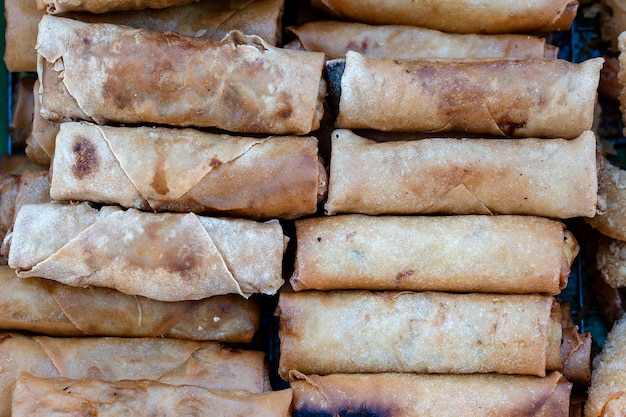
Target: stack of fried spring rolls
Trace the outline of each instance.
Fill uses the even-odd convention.
[[[71,86],[72,69],[112,51],[106,44],[100,53],[89,48],[73,62],[71,56],[56,56],[52,70],[62,69],[63,84],[49,84],[56,76],[39,71],[42,112],[58,122],[85,118],[100,125],[79,123],[78,137],[69,135],[69,147],[59,151],[58,142],[52,162],[53,182],[51,193],[63,200],[86,201],[135,207],[127,210],[106,206],[97,209],[85,203],[28,205],[20,210],[7,244],[11,265],[21,275],[57,279],[80,287],[96,285],[90,292],[130,305],[128,320],[147,314],[159,322],[156,312],[165,316],[165,328],[155,322],[154,331],[137,325],[132,336],[152,333],[189,339],[211,325],[202,321],[221,322],[230,303],[212,315],[210,305],[199,307],[204,300],[218,300],[212,294],[237,293],[246,297],[257,292],[274,293],[281,284],[280,267],[285,240],[276,218],[288,219],[316,212],[318,200],[324,193],[325,179],[313,138],[291,136],[254,138],[163,127],[155,128],[150,124],[219,128],[245,134],[306,135],[319,124],[324,86],[321,78],[323,55],[279,50],[261,40],[234,32],[219,44],[172,34],[159,35],[107,25],[91,39],[88,28],[65,19],[43,16],[39,39],[64,43],[55,34],[67,35],[72,25],[80,26],[79,35],[69,33],[71,39],[97,46],[113,31],[112,38],[125,65],[124,75],[111,75],[106,90],[119,81],[153,94],[140,106],[137,91],[121,92],[116,96],[117,116],[97,113],[111,109],[111,103],[92,113],[79,98],[77,105],[63,103],[64,97],[76,93]],[[180,383],[199,385],[179,392],[171,388],[172,381],[166,385],[144,381],[142,386],[153,398],[166,394],[167,410],[175,416],[210,405],[211,416],[242,401],[242,394],[220,394],[200,392],[205,386],[184,380]],[[52,294],[83,291],[79,288],[57,287],[35,278],[27,285],[45,289],[38,294],[52,307],[52,313],[35,314],[35,327],[47,321],[53,322],[57,305],[58,326],[70,333],[103,334],[119,332],[76,317],[74,304],[67,308]],[[32,402],[32,396],[51,398],[58,395],[69,405],[69,390],[36,395],[38,379],[25,375],[16,386],[12,413],[47,414],[47,401]],[[292,392],[288,389],[279,395],[261,399],[241,412],[248,415],[287,415]],[[130,393],[121,401],[123,387],[115,385],[111,404],[151,411],[157,407]],[[134,59],[145,69],[145,50],[155,59],[150,77],[130,83],[127,76],[146,74],[128,67],[130,49],[138,49]],[[74,195],[61,198],[64,170],[71,182],[95,183],[104,197],[92,198],[99,190],[70,191]],[[97,386],[92,397],[94,410],[102,406],[106,381],[88,381]],[[97,371],[58,373],[60,377],[111,379]],[[191,86],[179,96],[181,111],[170,108],[177,81]],[[189,324],[180,323],[180,310],[199,312],[200,320]],[[187,68],[171,68],[173,54],[184,49]],[[51,227],[58,231],[49,243],[32,239]],[[102,124],[130,122],[147,126],[128,130]],[[129,168],[126,161],[132,166],[142,162],[154,169],[154,176],[146,176],[146,168]],[[246,217],[241,219],[208,218],[205,213]],[[38,42],[40,56],[50,58],[48,45]],[[281,79],[286,79],[303,90],[281,87]],[[130,294],[126,296],[98,286],[112,286]],[[70,159],[66,168],[53,160],[64,152],[59,158]],[[178,306],[168,319],[169,310],[157,302]],[[138,209],[180,212],[176,213],[142,213]],[[219,74],[201,64],[214,61]],[[129,119],[119,120],[133,109],[139,110]],[[252,177],[259,178],[257,186],[244,183]],[[123,373],[112,379],[136,379]],[[143,36],[141,47],[134,43],[135,36]],[[143,185],[132,181],[148,177],[149,181]],[[182,172],[188,177],[181,183],[176,181]],[[223,63],[230,63],[232,70],[224,71]],[[112,177],[105,171],[117,166]],[[82,394],[83,412],[88,395]],[[192,97],[208,89],[204,97]],[[176,81],[180,74],[190,78]],[[56,3],[50,10],[62,10]],[[124,191],[122,184],[134,186]],[[238,385],[227,389],[247,389]],[[61,96],[48,93],[61,90]],[[79,50],[69,45],[68,52]],[[132,100],[124,102],[124,93]],[[201,67],[202,74],[192,73]]]
[[[355,413],[360,414],[409,415],[419,408],[420,415],[509,415],[567,415],[571,385],[543,359],[532,360],[546,377],[513,375],[531,372],[497,367],[498,358],[488,356],[488,344],[502,342],[509,348],[531,347],[525,342],[504,342],[507,322],[519,332],[525,327],[520,316],[526,316],[538,300],[554,307],[577,251],[576,242],[557,219],[594,216],[598,205],[595,142],[590,126],[600,61],[578,67],[559,61],[534,60],[437,63],[419,61],[403,63],[398,55],[394,62],[370,59],[386,46],[362,35],[334,43],[363,54],[349,53],[345,66],[353,56],[381,69],[371,76],[363,67],[352,67],[353,84],[329,85],[338,97],[338,127],[412,132],[422,130],[468,135],[469,133],[519,137],[524,139],[424,139],[413,142],[396,142],[401,135],[385,135],[387,142],[371,141],[344,129],[333,133],[327,213],[336,217],[296,220],[297,260],[291,283],[295,293],[282,292],[279,304],[281,323],[281,373],[294,387],[294,415]],[[470,89],[471,83],[492,89],[485,113],[474,121],[433,118],[432,128],[413,125],[430,119],[422,115],[403,117],[413,111],[435,111],[456,105],[455,112],[480,113],[483,108],[478,88]],[[553,331],[552,347],[536,349],[555,358],[554,345],[567,350],[568,341],[561,346],[561,337],[574,330],[553,320],[560,314],[544,305],[542,314]],[[532,106],[556,101],[583,110],[574,128],[564,114],[533,110]],[[424,97],[437,96],[437,82],[453,87],[439,107],[409,94],[413,85],[429,88]],[[531,85],[527,77],[562,77],[570,71],[582,74],[574,92],[567,82],[549,91],[554,83],[546,79]],[[368,126],[342,121],[342,111],[362,105],[377,109],[362,118]],[[582,384],[589,372],[589,342],[580,342],[582,352]],[[551,274],[523,271],[514,265],[532,267],[554,263]],[[521,364],[515,353],[500,349],[504,363],[513,367]],[[533,111],[545,115],[561,126],[553,131],[544,120],[534,120]],[[461,70],[456,78],[449,77],[457,65],[481,75],[481,81]],[[557,192],[556,200],[572,192],[577,196],[563,204],[546,196]],[[347,103],[342,100],[357,90],[370,92]],[[406,217],[415,214],[456,214],[450,217]],[[377,39],[397,39],[374,27]],[[536,287],[531,282],[552,283],[552,289]],[[430,14],[399,12],[407,16],[420,15],[430,22]],[[553,251],[534,246],[552,241]],[[568,184],[562,180],[573,173],[581,175]],[[514,103],[506,117],[502,116],[506,102]],[[553,227],[559,230],[552,239],[545,234]],[[367,13],[368,7],[352,7],[352,11]],[[505,99],[511,88],[518,101]],[[556,370],[566,372],[559,358]],[[543,89],[539,96],[530,97],[536,89]],[[491,263],[495,267],[489,272],[482,268]],[[341,2],[322,2],[330,8]],[[310,29],[315,22],[293,31]],[[388,107],[380,98],[389,95]],[[324,44],[320,36],[311,43]],[[505,312],[512,307],[520,313]],[[354,114],[365,114],[360,107]]]

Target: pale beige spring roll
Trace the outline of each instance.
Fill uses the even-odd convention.
[[[247,297],[254,293],[274,294],[282,284],[282,257],[286,240],[279,222],[275,219],[264,223],[241,219],[226,219],[198,216],[192,213],[152,213],[110,206],[97,209],[84,202],[76,205],[49,203],[25,205],[19,210],[9,242],[9,266],[16,268],[18,276],[47,278],[78,287],[97,286],[112,288],[131,295],[139,295],[163,301],[177,301],[207,298],[211,296],[234,293]]]
[[[461,415],[469,417],[494,417],[522,415],[526,416],[569,417],[569,401],[572,385],[558,372],[552,372],[544,378],[532,376],[491,374],[454,375],[450,374],[431,375],[423,374],[337,374],[325,376],[294,374],[291,384],[294,393],[293,408],[294,416],[314,415],[335,416],[349,410],[358,415],[383,415],[387,417],[401,417],[415,415],[426,417],[453,417]]]
[[[576,14],[578,6],[578,0],[536,0],[524,2],[510,0],[494,2],[489,0],[386,0],[382,1],[368,0],[312,0],[312,6],[336,18],[375,24],[401,24],[431,28],[447,32],[474,33],[546,32],[569,29]]]
[[[455,132],[513,137],[574,138],[592,128],[602,58],[595,58],[577,64],[557,59],[431,60],[372,59],[350,50],[346,56],[340,89],[339,106],[336,125],[340,128],[411,132]]]
[[[626,409],[626,318],[622,317],[612,327],[603,345],[600,353],[594,358],[593,363],[591,382],[588,392],[588,397],[584,411],[584,417],[616,417],[623,416]]]
[[[284,136],[257,138],[208,133],[190,129],[99,126],[84,122],[62,123],[57,136],[50,193],[55,200],[92,201],[149,210],[205,213],[262,219],[280,218],[290,219],[315,213],[326,193],[327,175],[318,153],[318,143],[315,137]]]
[[[40,112],[40,101],[39,99],[40,83],[38,79],[34,86],[34,92],[35,98],[34,102],[33,123],[31,136],[27,140],[27,146],[25,151],[29,159],[35,164],[47,168],[50,166],[54,153],[56,136],[60,127],[60,123],[54,122],[44,118]]]
[[[26,331],[53,336],[106,336],[129,337],[165,337],[195,340],[210,340],[235,343],[250,343],[260,324],[260,305],[257,299],[246,300],[238,295],[225,295],[199,300],[172,302],[163,302],[143,297],[127,295],[115,290],[101,287],[79,288],[40,278],[18,278],[10,267],[4,266],[0,268],[0,328],[7,330]]]
[[[293,290],[367,289],[372,290],[425,290],[458,292],[525,293],[543,293],[557,295],[567,284],[570,268],[579,248],[574,237],[561,222],[530,216],[380,216],[344,215],[296,220],[296,252],[295,271],[290,280]]]
[[[213,127],[234,132],[276,134],[306,134],[318,128],[322,117],[325,82],[322,76],[325,55],[319,53],[281,49],[270,45],[257,36],[247,36],[238,31],[231,32],[221,41],[194,38],[173,33],[160,33],[118,25],[85,23],[60,17],[44,16],[40,22],[37,49],[39,54],[38,71],[41,82],[41,113],[50,120],[89,120],[99,124],[116,123],[152,123],[179,126]]]
[[[421,58],[529,58],[556,57],[557,48],[547,44],[545,38],[536,36],[509,34],[504,35],[452,34],[421,27],[401,25],[371,25],[355,22],[327,21],[312,21],[296,26],[290,26],[285,29],[295,38],[284,47],[325,53],[327,59],[337,59],[345,57],[347,51],[356,51],[367,57],[376,58],[416,59]]]
[[[280,319],[279,333],[281,348],[278,373],[286,380],[291,370],[307,374],[404,372],[427,373],[488,373],[523,374],[544,376],[547,369],[560,369],[561,319],[557,303],[552,296],[526,295],[456,294],[437,292],[351,291],[324,291],[282,292],[277,306]]]
[[[587,131],[575,140],[545,139],[465,139],[433,138],[409,141],[376,142],[357,135],[350,130],[336,130],[332,135],[332,144],[328,196],[325,206],[326,213],[400,214],[433,213],[458,214],[521,214],[555,218],[594,217],[598,203],[598,178],[596,160],[596,141],[593,132]]]
[[[241,416],[270,417],[289,417],[293,391],[289,389],[255,394],[239,391],[219,391],[191,385],[175,386],[151,380],[108,382],[92,378],[77,380],[62,378],[39,378],[24,373],[17,381],[13,392],[11,413],[13,417],[40,415],[53,415],[60,417],[95,415],[102,417],[111,416],[148,416],[157,415],[161,417],[195,416],[218,417]]]
[[[0,336],[0,358],[2,365],[0,372],[0,416],[9,417],[11,391],[15,381],[23,371],[40,377],[91,378],[97,378],[109,381],[151,379],[174,385],[194,385],[212,389],[226,390],[237,389],[260,393],[268,388],[267,373],[264,361],[264,353],[259,351],[234,349],[217,343],[161,338],[56,338],[41,336],[29,337],[13,333],[5,333]]]

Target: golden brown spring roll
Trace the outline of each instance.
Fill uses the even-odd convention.
[[[309,218],[296,221],[296,253],[295,270],[290,280],[292,288],[297,291],[312,289],[321,290],[354,289],[508,293],[542,293],[557,295],[566,286],[572,263],[579,250],[576,240],[561,222],[530,216],[410,216],[380,216],[345,215],[339,216]]]
[[[217,343],[161,338],[55,338],[43,336],[29,337],[12,333],[5,333],[0,338],[0,357],[2,364],[0,371],[0,417],[9,416],[11,391],[15,381],[23,371],[39,377],[96,378],[108,381],[150,379],[176,385],[195,385],[210,389],[227,390],[237,389],[258,393],[265,391],[268,385],[263,352],[258,351],[233,349]]]
[[[18,175],[1,173],[0,176],[0,235],[3,239],[12,227],[15,215],[15,204],[19,188],[20,177]],[[7,253],[0,255],[0,265],[6,265],[8,261]]]
[[[210,340],[235,343],[250,343],[260,324],[260,306],[257,299],[246,300],[237,295],[223,295],[200,300],[173,302],[163,302],[143,297],[127,295],[115,290],[101,287],[79,288],[68,286],[52,280],[37,278],[19,279],[11,268],[0,266],[0,328],[8,330],[27,331],[54,336],[106,336],[129,337],[165,337],[195,340]]]
[[[355,290],[347,291],[281,292],[278,305],[280,319],[279,334],[281,346],[279,373],[286,380],[291,370],[309,374],[404,372],[429,373],[487,373],[524,374],[544,376],[547,369],[560,368],[561,316],[553,307],[556,303],[553,297],[533,295],[454,294],[439,292],[372,292]]]
[[[221,417],[234,416],[289,417],[292,398],[291,389],[254,394],[241,391],[219,391],[191,385],[175,386],[151,380],[108,382],[92,378],[77,380],[62,378],[40,378],[24,373],[17,381],[13,392],[11,414],[14,417],[39,415],[74,416],[98,415],[102,417],[111,416],[147,416],[156,415],[164,417],[192,416]]]
[[[298,26],[287,27],[287,32],[296,38],[284,47],[325,53],[327,59],[343,59],[348,51],[356,51],[369,58],[383,58],[406,59],[431,58],[529,58],[556,57],[556,48],[546,44],[545,38],[534,36],[508,34],[504,35],[452,34],[421,27],[400,25],[371,25],[354,22],[326,21],[311,21]]]
[[[622,317],[613,326],[608,334],[601,351],[593,360],[593,370],[584,412],[584,417],[615,417],[622,416],[626,407],[626,317]]]
[[[52,121],[79,119],[104,124],[109,122],[130,123],[153,123],[180,126],[213,127],[234,132],[276,134],[306,134],[318,128],[322,117],[325,82],[322,76],[325,56],[321,53],[289,50],[273,47],[256,36],[247,36],[238,31],[231,32],[221,41],[194,38],[173,33],[161,33],[109,24],[90,24],[64,18],[44,16],[40,22],[37,49],[39,54],[38,71],[41,82],[41,114]]]
[[[626,241],[626,171],[614,165],[604,158],[599,169],[599,179],[604,195],[606,202],[603,212],[597,214],[593,217],[585,220],[590,225],[605,235],[618,240]]]
[[[326,192],[327,174],[318,154],[317,138],[313,137],[288,136],[256,138],[207,133],[190,129],[99,126],[84,122],[68,122],[61,124],[56,143],[51,185],[51,196],[57,200],[91,201],[149,210],[204,213],[263,219],[279,218],[290,219],[315,213]]]
[[[576,64],[564,60],[548,59],[420,60],[374,59],[365,57],[357,52],[349,51],[346,56],[340,89],[339,106],[336,125],[340,128],[409,132],[455,132],[514,137],[574,138],[592,128],[602,58],[595,58]]]
[[[469,33],[547,32],[569,29],[576,14],[578,6],[578,0],[538,0],[530,2],[522,2],[511,0],[494,2],[489,0],[441,0],[437,1],[423,0],[366,1],[358,0],[312,0],[312,6],[335,18],[374,24],[401,24],[431,28],[446,32]]]
[[[36,0],[38,8],[43,9],[50,14],[59,14],[74,11],[85,11],[93,13],[104,13],[119,10],[132,10],[155,9],[160,9],[200,1],[198,0]]]
[[[336,130],[332,135],[328,197],[325,206],[326,213],[400,214],[433,213],[456,214],[521,214],[555,218],[594,217],[598,201],[598,177],[596,169],[596,141],[593,132],[587,131],[575,140],[513,139],[462,139],[436,138],[408,141],[376,142],[357,135],[350,130]]]
[[[18,212],[9,243],[9,265],[17,270],[18,276],[47,278],[78,287],[97,286],[112,288],[131,295],[139,295],[163,301],[177,301],[207,298],[211,296],[234,293],[247,297],[254,293],[274,294],[282,284],[282,257],[286,240],[279,222],[275,220],[262,223],[250,220],[210,218],[189,213],[152,213],[129,209],[124,211],[115,206],[106,206],[100,209],[92,208],[88,203],[70,204],[49,203],[25,205]]]
[[[290,386],[293,390],[293,417],[316,415],[332,416],[343,415],[346,409],[357,415],[383,415],[387,417],[401,417],[419,414],[424,417],[452,417],[460,415],[471,417],[492,417],[522,415],[527,416],[568,417],[569,401],[572,386],[559,372],[552,372],[544,378],[518,375],[486,374],[454,375],[450,374],[337,374],[324,376],[295,374]]]

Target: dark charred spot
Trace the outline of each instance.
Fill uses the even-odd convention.
[[[347,46],[347,50],[354,51],[361,53],[365,53],[368,50],[369,46],[367,39],[365,39],[358,43],[353,40],[350,41]]]
[[[509,121],[503,120],[498,123],[500,128],[502,132],[509,136],[513,136],[517,130],[522,129],[526,126],[526,121],[520,122]]]
[[[170,190],[168,186],[167,181],[165,163],[165,156],[160,151],[157,155],[157,162],[156,167],[151,184],[150,185],[159,195],[163,195],[167,194]]]
[[[75,142],[72,148],[72,153],[73,151],[75,161],[72,170],[75,177],[81,179],[95,171],[98,166],[98,160],[95,147],[87,138],[80,136]]]
[[[213,167],[222,165],[223,162],[217,158],[213,157],[210,161],[210,166]]]
[[[289,94],[285,92],[281,92],[279,99],[279,104],[277,114],[280,118],[287,119],[293,114],[293,108],[291,102],[292,102],[292,98]]]

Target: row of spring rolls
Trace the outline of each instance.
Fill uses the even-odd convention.
[[[91,24],[65,18],[45,16],[40,20],[38,44],[41,114],[51,120],[86,120],[98,123],[154,123],[178,126],[212,127],[240,133],[307,134],[320,127],[327,82],[322,75],[326,54],[275,47],[254,36],[246,36],[237,31],[231,32],[222,41],[204,40],[173,33],[163,34],[111,24]],[[461,61],[374,59],[349,50],[337,75],[331,75],[330,90],[339,102],[337,126],[343,128],[365,128],[396,131],[456,132],[521,137],[551,137],[574,138],[591,128],[597,86],[602,59],[594,59],[575,65],[558,59],[525,59]],[[483,83],[483,74],[489,74],[491,83]],[[118,79],[128,79],[134,82],[119,84]],[[146,54],[146,50],[160,52]]]

